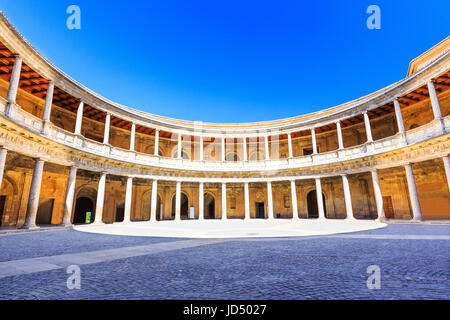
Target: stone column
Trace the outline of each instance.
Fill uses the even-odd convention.
[[[316,137],[315,132],[315,128],[312,128],[311,130],[312,142],[313,150],[313,154],[317,154],[318,153],[317,150]]]
[[[16,98],[19,84],[21,71],[22,63],[22,57],[19,55],[15,55],[15,59],[10,80],[9,87],[7,95],[7,104],[12,104],[16,102]]]
[[[268,139],[268,135],[265,135],[265,160],[270,160],[269,145]]]
[[[198,220],[204,220],[204,184],[205,183],[201,182],[199,184],[199,211]]]
[[[83,101],[80,101],[77,111],[76,122],[74,134],[77,135],[81,135],[81,133],[83,114],[84,105]]]
[[[445,170],[447,181],[449,190],[450,192],[450,156],[448,155],[446,156],[444,156],[443,159]],[[1,184],[0,182],[0,186],[1,188]],[[0,167],[1,169],[1,165]]]
[[[402,133],[405,131],[402,114],[401,111],[400,105],[398,99],[395,99],[394,102],[395,115],[396,117],[398,129],[399,132]]]
[[[94,224],[101,224],[103,223],[102,219],[104,203],[105,192],[106,176],[106,172],[101,172],[100,176],[97,193],[96,207]]]
[[[363,112],[365,127],[366,134],[367,138],[367,142],[373,142],[372,134],[371,130],[370,121],[367,111],[366,111],[364,112]]]
[[[36,225],[36,218],[39,204],[39,200],[42,178],[44,163],[44,161],[40,159],[35,159],[35,165],[31,183],[26,214],[26,220],[23,226],[23,228],[27,229],[31,229],[38,228]]]
[[[249,220],[250,218],[250,214],[249,197],[249,184],[250,183],[246,182],[244,184],[244,192],[245,210],[245,220]]]
[[[337,121],[336,124],[337,129],[338,145],[338,149],[340,150],[344,148],[342,132],[340,121]]]
[[[243,157],[244,161],[248,161],[247,150],[247,139],[245,136],[243,139]]]
[[[151,207],[150,222],[154,222],[158,219],[156,219],[157,211],[156,213],[157,207],[157,191],[158,181],[154,179],[152,182],[151,201]]]
[[[421,208],[419,202],[417,190],[414,176],[412,166],[411,164],[406,164],[405,167],[406,175],[408,186],[411,204],[412,206],[413,216],[413,220],[418,220],[418,221],[422,220]]]
[[[176,184],[176,194],[175,213],[175,221],[180,221],[181,219],[180,209],[181,203],[181,182],[177,181]]]
[[[123,223],[129,223],[131,220],[131,211],[132,193],[133,179],[132,177],[128,177],[127,179],[126,190],[125,202],[124,209],[124,218]]]
[[[319,219],[325,219],[325,216],[323,204],[323,198],[321,184],[320,178],[315,178],[316,188],[316,193],[318,208]]]
[[[70,226],[72,225],[71,220],[71,218],[73,207],[76,180],[77,168],[75,167],[71,167],[69,173],[67,186],[64,206],[63,213],[63,218],[62,225],[66,226]]]
[[[273,201],[272,186],[271,182],[267,182],[267,188],[268,206],[268,218],[269,220],[273,220],[274,218],[273,205]]]
[[[3,178],[5,165],[6,163],[7,149],[2,146],[0,146],[0,189],[1,191],[2,184],[2,180]]]
[[[105,126],[104,135],[104,139],[103,143],[105,144],[109,144],[110,126],[111,114],[109,113],[107,113],[106,117]]]
[[[154,149],[154,155],[157,156],[158,156],[159,148],[159,130],[155,130],[155,134]]]
[[[132,123],[130,139],[130,151],[134,151],[135,149],[135,133],[136,127],[135,123]]]
[[[351,196],[349,184],[347,175],[344,175],[343,173],[342,178],[343,184],[344,196],[346,208],[346,219],[350,220],[354,220],[355,219],[353,213]]]
[[[53,97],[54,89],[54,83],[53,81],[49,81],[46,96],[44,111],[43,117],[43,121],[50,121],[51,110]]]
[[[291,186],[291,198],[293,215],[293,219],[295,220],[299,220],[297,202],[296,187],[295,180],[291,180],[290,182]]]
[[[221,157],[222,161],[225,161],[225,139],[223,136],[221,139]]]
[[[204,159],[204,143],[203,136],[200,136],[200,154],[199,152],[200,156],[200,161],[203,161]]]
[[[289,158],[293,158],[292,140],[291,133],[288,133],[288,146]]]
[[[379,221],[383,221],[386,219],[383,204],[383,199],[378,175],[377,170],[372,170],[371,172],[373,185],[376,204],[377,209],[378,219]]]
[[[429,94],[433,111],[434,117],[434,119],[441,119],[442,117],[439,103],[435,89],[433,82],[435,82],[433,80],[429,80],[427,83]]]
[[[182,159],[182,135],[180,134],[178,134],[178,138],[177,153],[177,157],[178,159]]]
[[[222,214],[221,218],[222,220],[226,220],[227,218],[227,204],[226,187],[226,183],[222,183]]]

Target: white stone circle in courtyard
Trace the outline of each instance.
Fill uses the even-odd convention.
[[[156,223],[145,221],[139,222],[110,224],[90,225],[78,225],[74,226],[75,230],[84,232],[114,235],[155,237],[186,238],[239,238],[282,237],[320,236],[334,234],[355,232],[376,229],[385,227],[387,224],[382,222],[365,220],[304,220],[294,221],[287,219],[274,220],[254,219],[248,221],[239,219],[231,219],[227,220],[211,220],[159,221]]]

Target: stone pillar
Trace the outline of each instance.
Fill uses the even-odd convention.
[[[53,81],[49,81],[46,96],[44,111],[43,116],[43,121],[50,121],[51,110],[53,97],[54,89],[54,83]]]
[[[203,161],[204,159],[204,140],[203,136],[200,136],[200,161]]]
[[[373,142],[372,134],[371,130],[370,121],[367,111],[366,111],[364,112],[363,112],[365,127],[366,134],[367,138],[367,142]]]
[[[104,139],[103,143],[105,144],[109,144],[110,126],[111,114],[107,113],[106,117],[105,126],[104,135]]]
[[[221,157],[222,161],[225,161],[225,139],[223,136],[221,139]]]
[[[64,206],[63,213],[63,218],[62,225],[67,226],[68,226],[72,225],[71,220],[71,214],[72,216],[74,198],[75,190],[76,179],[77,169],[76,167],[71,167],[69,173],[67,186]]]
[[[2,184],[2,180],[3,178],[5,165],[6,163],[7,149],[2,146],[0,146],[0,189],[1,191]]]
[[[429,94],[433,111],[434,117],[434,119],[441,119],[442,117],[439,103],[435,89],[433,82],[435,82],[433,80],[429,80],[427,83]]]
[[[222,220],[226,220],[227,218],[227,204],[226,187],[226,183],[222,183],[222,214],[221,218]]]
[[[411,164],[406,164],[405,167],[406,175],[408,186],[411,204],[412,206],[413,216],[413,220],[418,220],[418,221],[422,220],[421,208],[419,202],[417,190],[414,176],[412,166]]]
[[[106,172],[101,172],[100,176],[97,193],[96,207],[94,224],[101,224],[103,223],[102,219],[104,203],[105,192],[106,176]]]
[[[176,194],[175,213],[175,221],[180,221],[181,219],[180,209],[181,203],[181,182],[177,181],[176,184]]]
[[[31,183],[26,214],[26,219],[23,228],[27,229],[31,229],[38,228],[36,225],[36,218],[39,204],[39,200],[42,178],[44,163],[44,161],[40,159],[35,159],[35,165]]]
[[[246,182],[244,184],[244,192],[245,210],[245,220],[249,220],[250,218],[250,214],[249,197],[249,184],[250,183]]]
[[[320,178],[315,178],[316,188],[316,193],[318,208],[319,219],[325,219],[324,209],[323,204],[323,198],[321,184]]]
[[[265,135],[265,160],[270,160],[269,145],[268,139],[268,135]]]
[[[155,134],[154,149],[154,155],[157,156],[158,156],[159,148],[159,130],[155,130]]]
[[[180,134],[178,134],[178,138],[177,151],[177,157],[178,159],[182,159],[182,135]]]
[[[342,132],[340,121],[337,121],[336,124],[337,129],[338,145],[338,149],[340,150],[344,148]]]
[[[450,192],[450,156],[448,155],[446,156],[444,156],[443,159],[445,170],[447,181],[449,190]],[[1,184],[0,182],[0,186],[1,188]],[[0,167],[1,169],[1,165]]]
[[[350,188],[347,175],[344,175],[343,173],[342,178],[343,184],[344,196],[346,208],[346,219],[353,220],[355,219],[353,214],[352,203],[351,197]]]
[[[395,99],[394,102],[395,115],[396,117],[398,129],[399,132],[402,133],[405,131],[402,114],[401,111],[400,105],[398,99]]]
[[[133,179],[132,177],[128,177],[127,179],[126,190],[125,200],[124,211],[124,218],[123,223],[129,223],[131,220],[131,211],[132,193]]]
[[[77,111],[76,122],[74,134],[77,135],[81,135],[81,133],[83,114],[84,105],[83,101],[80,101]]]
[[[383,221],[386,219],[383,204],[383,199],[378,175],[377,170],[372,170],[371,172],[373,185],[376,204],[377,209],[378,219],[379,221]]]
[[[156,219],[157,211],[156,213],[157,207],[157,189],[158,181],[154,179],[152,182],[151,201],[151,207],[150,222],[152,222],[156,221]]]
[[[291,180],[290,182],[291,186],[291,199],[292,203],[293,219],[295,220],[299,220],[298,212],[297,201],[296,187],[295,180]]]
[[[245,136],[243,139],[243,157],[244,161],[248,161],[247,150],[247,139]]]
[[[292,140],[291,133],[288,133],[288,146],[289,158],[293,158]]]
[[[19,84],[21,71],[22,63],[22,57],[19,55],[15,55],[15,59],[10,80],[9,87],[7,95],[7,104],[11,104],[16,102],[16,98]]]
[[[315,133],[315,129],[313,127],[311,130],[312,142],[313,150],[313,154],[317,154],[318,153],[317,150],[316,137]]]
[[[199,211],[198,220],[204,220],[204,184],[205,183],[201,182],[199,184]]]
[[[269,220],[273,220],[274,218],[273,205],[273,201],[272,186],[271,182],[267,182],[267,188],[268,206],[268,218]]]
[[[130,151],[134,151],[135,149],[135,133],[136,127],[135,123],[132,123],[130,139]]]

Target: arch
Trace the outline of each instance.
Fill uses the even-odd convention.
[[[181,152],[182,159],[184,159],[189,160],[190,158],[188,154],[184,151]],[[178,150],[174,150],[176,151],[174,152],[172,158],[178,158]]]
[[[205,193],[204,196],[204,218],[207,219],[215,219],[215,199],[213,195],[209,193]]]
[[[249,161],[251,161],[264,160],[265,158],[264,152],[260,149],[259,151],[254,151],[250,154],[249,159]]]
[[[180,199],[180,218],[183,219],[188,219],[189,217],[189,200],[187,195],[183,192],[181,192]],[[174,194],[172,198],[172,219],[176,218],[175,217],[176,201],[176,194]]]
[[[95,215],[95,209],[94,202],[89,197],[83,196],[77,198],[75,206],[75,210],[73,218],[73,224],[86,224],[91,223],[94,221]],[[86,213],[90,212],[90,215]]]
[[[308,192],[307,197],[308,218],[319,218],[319,213],[317,199],[317,193],[315,189]],[[322,192],[323,204],[323,205],[325,217],[327,216],[325,195]]]
[[[240,161],[240,158],[235,152],[231,152],[226,155],[226,159],[224,160],[233,162]]]

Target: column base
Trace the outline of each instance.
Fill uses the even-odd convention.
[[[29,230],[36,230],[40,229],[40,226],[35,225],[29,226],[23,225],[25,226],[23,226],[18,229]]]
[[[74,227],[73,226],[73,224],[71,223],[63,223],[59,225],[66,228]]]

